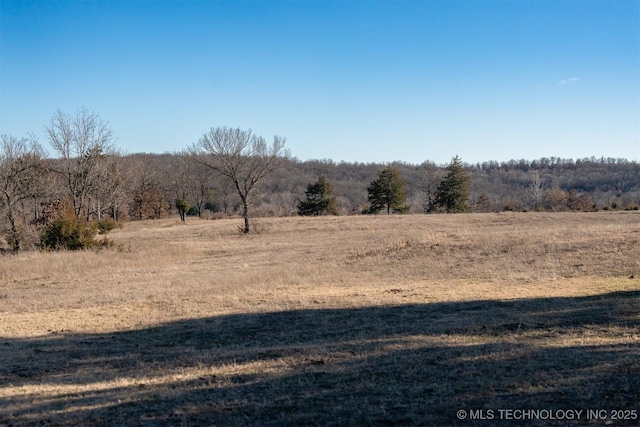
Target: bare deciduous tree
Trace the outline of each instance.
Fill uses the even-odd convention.
[[[434,164],[425,162],[423,165],[423,172],[420,176],[415,187],[416,192],[423,194],[422,212],[426,213],[430,213],[436,208],[435,203],[436,194],[441,177],[440,168]]]
[[[235,188],[242,202],[242,213],[244,220],[243,232],[246,234],[250,232],[249,213],[250,200],[255,193],[261,183],[273,172],[279,168],[290,156],[289,151],[284,148],[286,139],[275,135],[272,145],[268,145],[263,137],[253,134],[251,130],[234,129],[225,127],[210,128],[191,149],[192,154],[203,164],[230,180]]]
[[[220,183],[219,183],[221,191],[222,197],[222,208],[224,216],[228,216],[230,208],[231,201],[231,197],[233,193],[232,185],[230,180],[224,180]]]
[[[530,183],[528,189],[532,199],[533,203],[534,210],[538,210],[544,193],[543,188],[544,187],[538,170],[533,170],[530,174]]]
[[[53,115],[47,130],[51,145],[61,160],[61,167],[53,169],[62,177],[76,216],[89,218],[93,213],[99,218],[102,212],[110,202],[109,197],[114,194],[114,180],[118,174],[116,170],[117,166],[112,160],[117,153],[115,147],[116,140],[108,123],[100,119],[97,113],[89,111],[85,108],[80,108],[77,112],[75,117],[71,117],[58,110]]]
[[[169,206],[168,202],[169,198],[165,183],[166,178],[158,171],[159,169],[155,156],[151,158],[128,158],[129,180],[128,186],[130,201],[130,217],[137,220],[156,219],[165,217],[168,213]]]
[[[203,217],[203,208],[208,199],[213,197],[212,183],[209,171],[201,164],[196,162],[194,158],[190,156],[189,160],[193,168],[193,179],[191,183],[191,187],[193,202],[199,216]]]
[[[173,193],[174,199],[180,199],[188,202],[197,210],[198,216],[201,216],[203,207],[207,199],[212,194],[211,185],[211,170],[207,168],[201,163],[197,161],[195,157],[186,152],[184,152],[170,158],[170,176],[166,179],[171,182],[171,188]]]
[[[34,137],[18,139],[12,136],[2,135],[0,147],[0,206],[3,215],[7,219],[9,227],[8,242],[13,252],[20,251],[20,234],[17,222],[17,211],[22,202],[28,199],[35,198],[43,191],[42,180],[42,163],[43,149]]]

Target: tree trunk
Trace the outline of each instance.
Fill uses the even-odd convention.
[[[244,234],[248,234],[250,230],[249,220],[248,209],[248,204],[247,199],[246,197],[242,197],[243,209],[244,227],[243,232]]]
[[[7,212],[8,219],[10,223],[11,235],[11,240],[10,244],[12,245],[12,252],[19,252],[20,248],[20,242],[19,233],[13,216],[12,207],[8,206]]]

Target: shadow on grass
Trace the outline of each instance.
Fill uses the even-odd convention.
[[[0,388],[16,390],[12,396],[0,398],[0,424],[101,425],[484,425],[487,421],[457,418],[458,409],[473,410],[476,417],[493,413],[495,423],[500,410],[624,410],[640,412],[640,290],[577,298],[543,298],[508,301],[481,301],[337,309],[325,309],[232,315],[181,321],[141,330],[104,334],[60,334],[24,340],[0,339]],[[502,420],[499,425],[567,425],[567,420]],[[54,386],[49,393],[20,393],[20,386]],[[615,425],[638,425],[638,419],[615,421]],[[584,413],[571,424],[592,423]]]

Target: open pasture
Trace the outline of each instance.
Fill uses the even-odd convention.
[[[597,213],[527,213],[279,218],[259,219],[260,233],[244,236],[237,232],[239,219],[131,222],[109,234],[115,248],[98,252],[25,253],[0,259],[0,425],[486,425],[487,421],[468,419],[473,414],[492,414],[497,425],[567,425],[567,420],[513,420],[497,418],[506,410],[627,410],[627,420],[587,419],[585,411],[572,424],[638,425],[640,406],[640,215],[636,212],[601,212]]]

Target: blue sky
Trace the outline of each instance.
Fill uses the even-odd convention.
[[[82,105],[109,122],[123,152],[177,152],[194,143],[211,127],[224,126],[248,128],[270,140],[274,134],[285,136],[292,155],[300,159],[332,159],[337,161],[422,163],[425,159],[444,165],[456,154],[467,162],[551,157],[578,158],[600,156],[640,160],[640,1],[516,1],[92,1],[0,1],[0,133],[21,136],[33,131],[46,144],[45,128],[56,109],[73,114]]]

